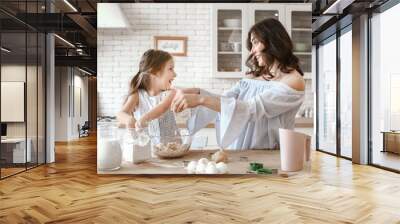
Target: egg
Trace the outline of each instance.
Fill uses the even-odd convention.
[[[196,173],[197,161],[190,161],[187,167],[187,171],[189,174],[193,174]]]
[[[203,174],[205,173],[206,165],[204,163],[198,162],[197,164],[195,173],[198,174]]]
[[[210,161],[206,158],[202,158],[200,159],[199,159],[198,163],[201,163],[205,165],[205,167],[208,163]]]
[[[218,174],[218,170],[217,170],[215,162],[211,161],[212,162],[208,162],[205,172],[207,174]]]
[[[218,171],[218,173],[223,174],[224,174],[228,172],[228,168],[226,164],[224,162],[220,162],[216,164],[216,168]]]
[[[221,162],[225,162],[225,164],[228,160],[228,156],[227,152],[223,151],[225,150],[222,150],[218,151],[212,155],[212,160],[216,162],[217,163]]]

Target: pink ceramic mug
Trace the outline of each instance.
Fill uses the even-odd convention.
[[[307,139],[306,135],[291,130],[285,129],[279,129],[280,148],[281,168],[282,171],[287,171],[291,172],[303,170],[304,162],[305,158],[309,158],[310,153],[306,149]]]

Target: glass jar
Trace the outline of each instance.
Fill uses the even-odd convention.
[[[97,130],[97,166],[98,170],[105,171],[110,171],[119,169],[121,165],[122,159],[122,152],[118,136],[118,128],[113,124],[99,124]]]
[[[148,133],[147,128],[142,129],[138,131],[133,128],[127,128],[124,130],[125,134],[123,136],[122,141],[124,158],[126,161],[135,163],[135,164],[143,162],[151,158],[150,138]]]

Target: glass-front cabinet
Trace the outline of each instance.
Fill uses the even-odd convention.
[[[213,72],[217,77],[226,78],[233,77],[244,73],[245,61],[248,54],[245,47],[245,43],[247,35],[246,30],[248,21],[247,20],[247,7],[242,4],[230,4],[229,8],[227,4],[216,4],[213,10],[213,16],[212,20],[213,24]]]
[[[276,18],[284,25],[293,41],[295,54],[299,57],[302,69],[305,73],[305,78],[311,79],[311,4],[288,4],[266,3],[256,3],[252,4],[213,4],[212,22],[213,66],[213,76],[219,78],[243,78],[247,69],[245,63],[249,53],[246,47],[247,34],[252,25],[266,18]]]

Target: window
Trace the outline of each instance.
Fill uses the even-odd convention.
[[[45,163],[45,61],[46,57],[45,46],[46,43],[45,34],[4,13],[0,12],[0,38],[1,54],[0,61],[1,101],[0,110],[2,115],[1,122],[3,128],[2,133],[2,138],[0,146],[0,178],[4,178],[11,175],[18,173]],[[38,13],[42,12],[43,1],[36,1],[32,2],[18,2],[19,13]],[[14,110],[10,110],[11,107],[19,109]],[[5,2],[4,4],[14,4]]]
[[[345,157],[352,158],[352,93],[352,34],[351,25],[343,30],[340,39],[340,104],[340,154]]]
[[[331,153],[336,153],[336,134],[337,130],[336,125],[336,81],[337,83],[336,76],[336,36],[333,36],[319,46],[318,49],[318,87],[317,91],[318,101],[318,132],[317,134],[318,138],[317,149]]]
[[[371,40],[371,97],[370,101],[371,107],[370,115],[372,124],[371,123],[372,153],[371,155],[373,164],[397,170],[400,170],[400,102],[399,98],[400,92],[400,72],[398,68],[398,54],[400,51],[400,46],[397,41],[400,39],[400,33],[393,27],[397,27],[400,20],[400,4],[397,5],[379,14],[375,14],[371,19],[371,31],[372,35]]]

